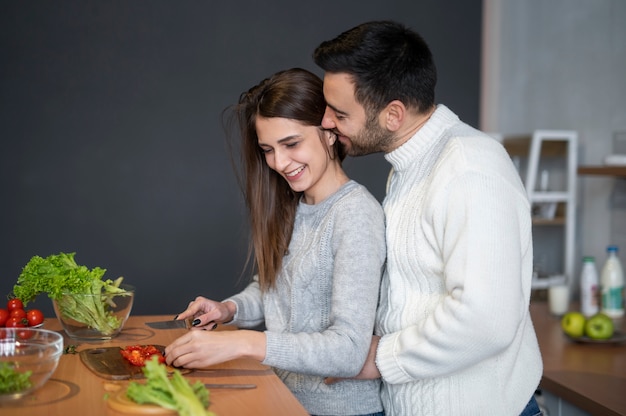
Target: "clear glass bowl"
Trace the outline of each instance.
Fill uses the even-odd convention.
[[[4,384],[0,390],[0,402],[16,400],[38,389],[45,384],[57,368],[58,362],[63,350],[63,337],[60,333],[44,329],[30,328],[0,328],[0,372],[5,380],[9,378],[12,382]]]
[[[121,331],[131,312],[135,293],[133,286],[123,284],[119,286],[124,291],[114,294],[65,294],[61,299],[53,299],[53,305],[55,313],[67,335],[73,339],[87,341],[109,340],[118,335]]]

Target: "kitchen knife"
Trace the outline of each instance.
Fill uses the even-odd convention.
[[[209,389],[252,389],[256,388],[256,384],[215,384],[208,383],[204,384],[204,386]]]
[[[192,325],[191,324],[191,318],[181,320],[172,320],[162,321],[150,322],[146,322],[146,325],[154,329],[190,329]]]

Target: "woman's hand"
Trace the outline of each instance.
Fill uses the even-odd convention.
[[[266,341],[264,332],[248,330],[231,330],[210,332],[202,331],[189,331],[165,348],[166,364],[178,367],[193,368],[200,369],[231,360],[244,357],[264,361],[266,350]]]
[[[190,302],[186,310],[179,314],[176,319],[180,320],[189,318],[193,318],[192,327],[209,330],[215,329],[218,323],[228,322],[233,319],[236,309],[236,305],[232,302],[219,302],[208,299],[199,295],[194,301]]]

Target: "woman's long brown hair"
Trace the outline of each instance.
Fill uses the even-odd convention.
[[[293,191],[282,177],[268,166],[259,146],[256,125],[257,117],[271,118],[276,117],[291,119],[308,126],[321,126],[326,104],[323,95],[323,81],[311,72],[298,68],[294,68],[277,73],[241,94],[238,104],[233,108],[241,139],[241,150],[240,183],[243,189],[251,227],[250,258],[254,252],[254,264],[262,291],[268,290],[274,286],[290,242],[294,224],[296,210],[301,194]],[[337,139],[334,154],[343,159],[343,151]]]

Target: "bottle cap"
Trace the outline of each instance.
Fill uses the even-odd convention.
[[[584,256],[583,258],[583,262],[585,263],[590,262],[595,262],[595,257],[593,256]]]
[[[617,245],[611,245],[607,247],[607,252],[618,252],[618,250],[619,250]]]

